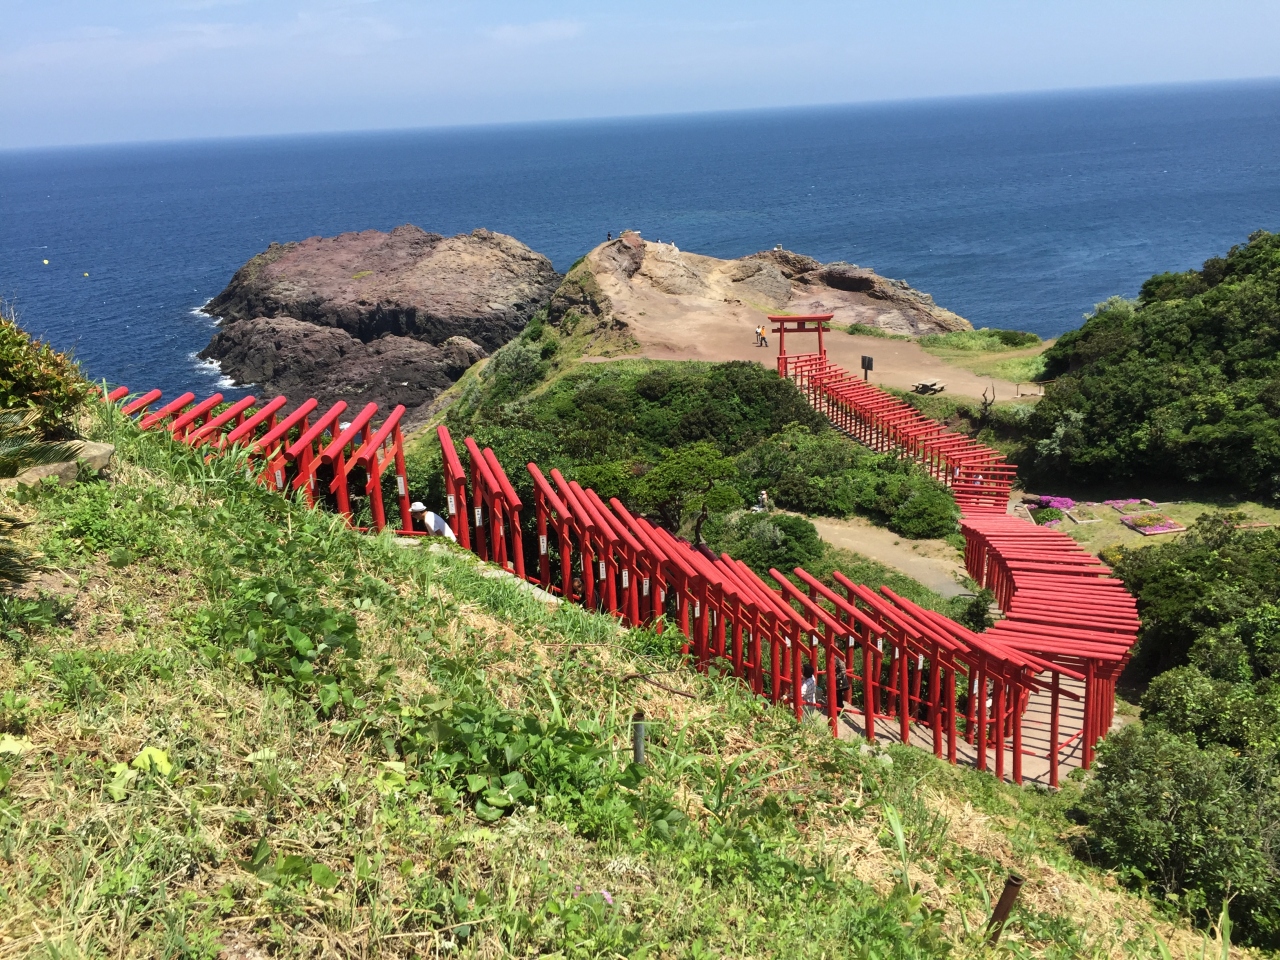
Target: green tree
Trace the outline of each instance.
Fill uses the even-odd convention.
[[[1280,798],[1273,786],[1280,773],[1274,757],[1239,756],[1222,746],[1203,748],[1166,731],[1133,725],[1111,735],[1099,749],[1097,772],[1083,793],[1081,810],[1091,826],[1091,842],[1096,854],[1122,869],[1122,876],[1135,885],[1152,887],[1204,922],[1227,901],[1238,930],[1253,944],[1271,948],[1280,947],[1280,867],[1276,853],[1280,836]]]
[[[638,498],[643,508],[660,516],[664,525],[673,530],[677,530],[687,513],[702,510],[723,512],[741,504],[741,498],[732,483],[738,476],[733,460],[722,455],[712,443],[700,441],[674,451],[640,480]]]
[[[1280,498],[1280,235],[1259,231],[1223,258],[1212,258],[1198,271],[1155,275],[1144,284],[1137,302],[1115,297],[1099,304],[1080,329],[1064,334],[1045,354],[1045,378],[1055,380],[1029,419],[1026,466],[1041,477],[1096,482],[1125,478],[1217,483],[1258,495]]]

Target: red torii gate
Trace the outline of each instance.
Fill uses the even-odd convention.
[[[688,640],[682,648],[700,671],[725,670],[742,679],[757,693],[801,716],[807,710],[822,710],[835,734],[843,717],[861,715],[866,735],[874,741],[878,722],[893,721],[904,744],[924,728],[936,755],[957,763],[960,741],[969,743],[977,767],[1023,782],[1023,717],[1033,692],[1053,693],[1048,775],[1050,786],[1058,783],[1061,749],[1099,729],[1097,722],[1061,741],[1057,711],[1061,698],[1076,698],[1060,679],[1092,683],[1091,677],[1068,660],[1042,655],[1019,634],[973,633],[938,613],[924,609],[882,587],[879,593],[835,573],[830,588],[799,567],[789,574],[770,569],[771,586],[728,554],[716,555],[631,514],[616,498],[608,502],[552,469],[550,479],[529,462],[537,518],[538,566],[528,578],[550,591],[620,618],[626,625],[662,624],[667,616]],[[467,475],[446,429],[439,429],[448,488],[463,498]],[[491,481],[473,467],[472,482],[507,487],[500,463],[468,438],[468,456],[486,463]],[[848,705],[837,705],[837,662],[862,691]],[[824,689],[813,699],[802,698],[802,669],[807,662]],[[581,595],[573,589],[575,564],[582,577]],[[552,554],[558,555],[559,577],[553,577]],[[964,707],[958,703],[957,689],[966,690]],[[1085,692],[1096,702],[1096,685]],[[513,537],[511,552],[523,549]]]
[[[794,334],[816,332],[818,336],[818,353],[825,358],[825,350],[823,336],[826,325],[832,318],[834,314],[823,314],[819,315],[768,315],[767,319],[775,324],[772,328],[772,332],[778,335],[779,352],[778,357],[778,371],[784,377],[788,376],[788,361],[785,344],[785,336],[788,331]]]
[[[375,431],[372,422],[379,408],[369,403],[357,418],[340,429],[338,419],[347,406],[340,400],[315,422],[310,419],[319,404],[311,397],[282,419],[280,415],[289,402],[281,395],[258,407],[256,397],[248,396],[229,404],[218,392],[197,403],[195,394],[187,392],[155,411],[149,408],[163,397],[159,389],[131,398],[127,387],[121,385],[103,394],[103,400],[115,404],[143,430],[163,429],[176,440],[205,452],[206,460],[243,451],[258,471],[258,482],[279,492],[302,489],[309,505],[316,503],[315,474],[320,465],[332,467],[334,476],[327,486],[347,524],[354,525],[350,495],[361,492],[369,498],[371,529],[379,531],[388,526],[382,490],[382,475],[393,473],[400,523],[397,534],[416,537],[424,532],[412,530],[401,425],[405,407],[396,406]],[[363,470],[367,481],[359,491],[350,485],[350,476],[357,468]]]

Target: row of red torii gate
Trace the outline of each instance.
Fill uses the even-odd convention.
[[[1009,516],[1008,501],[1016,470],[995,450],[944,429],[905,403],[828,362],[821,340],[827,317],[772,317],[779,340],[778,367],[834,425],[865,444],[915,460],[953,491],[962,511],[966,567],[976,583],[993,590],[1004,617],[980,634],[890,591],[853,582],[837,570],[826,584],[803,569],[769,570],[767,581],[740,561],[692,543],[559,474],[527,463],[533,491],[533,523],[527,530],[523,503],[493,451],[465,438],[466,466],[446,427],[440,426],[447,521],[461,546],[552,593],[618,617],[627,625],[680,630],[686,653],[698,670],[731,673],[758,694],[795,713],[822,713],[834,735],[919,744],[953,763],[966,762],[1021,783],[1028,779],[1057,787],[1063,767],[1087,767],[1112,721],[1115,682],[1128,659],[1139,626],[1134,601],[1108,569],[1064,534]],[[145,430],[162,430],[211,456],[233,450],[246,451],[264,485],[331,508],[361,528],[413,536],[401,430],[402,406],[375,425],[378,409],[370,403],[353,416],[340,401],[321,414],[314,398],[289,410],[284,396],[261,404],[252,396],[227,404],[219,393],[198,402],[190,392],[154,410],[160,391],[133,397],[123,386],[107,395]],[[819,352],[787,356],[785,335],[818,332]],[[388,523],[383,499],[395,498],[399,523]]]

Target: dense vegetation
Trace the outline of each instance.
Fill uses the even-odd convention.
[[[1041,342],[1040,337],[1033,333],[1014,330],[995,329],[984,327],[978,329],[926,335],[919,338],[918,342],[926,349],[934,348],[949,351],[984,352],[1004,351],[1034,346]]]
[[[546,471],[554,467],[606,497],[615,497],[675,528],[703,507],[720,514],[756,501],[762,489],[779,508],[815,515],[864,515],[911,539],[953,535],[958,514],[950,494],[918,468],[893,456],[874,454],[831,429],[789,382],[753,363],[715,364],[620,361],[604,364],[579,364],[544,383],[556,334],[551,327],[537,325],[497,353],[478,378],[470,379],[445,421],[457,435],[472,434],[509,466],[534,460]],[[531,485],[523,469],[508,470],[519,490],[527,492]],[[435,465],[427,460],[419,470],[429,476]],[[420,455],[435,456],[429,441]]]
[[[1040,475],[1083,482],[1132,479],[1210,482],[1268,499],[1280,496],[1280,236],[1260,230],[1223,258],[1208,259],[1201,270],[1157,275],[1146,281],[1136,302],[1113,298],[1100,305],[1080,329],[1065,334],[1046,353],[1045,378],[1056,379],[1030,419],[1028,460]]]
[[[1088,787],[1084,809],[1097,850],[1135,883],[1148,886],[1200,916],[1215,916],[1224,900],[1231,899],[1238,930],[1254,943],[1280,949],[1280,807],[1275,788],[1280,775],[1280,530],[1240,528],[1241,515],[1207,515],[1184,537],[1161,545],[1108,556],[1137,599],[1143,624],[1139,645],[1127,678],[1132,684],[1151,678],[1142,698],[1143,722],[1113,735],[1101,746],[1099,775]]]

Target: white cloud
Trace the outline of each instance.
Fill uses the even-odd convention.
[[[524,24],[503,24],[486,31],[485,35],[494,42],[505,46],[518,47],[536,46],[571,39],[582,34],[584,30],[584,24],[579,21],[567,20],[548,20]]]

